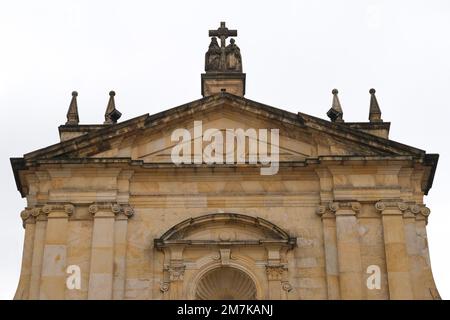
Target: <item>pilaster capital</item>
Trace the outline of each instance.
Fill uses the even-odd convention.
[[[316,209],[316,214],[324,218],[330,218],[336,215],[355,215],[359,213],[361,209],[361,204],[356,201],[332,201],[325,204],[319,205]]]
[[[337,215],[354,215],[359,213],[361,209],[361,205],[359,202],[353,201],[334,201],[336,202],[331,202],[329,205],[330,210],[336,214]]]
[[[375,203],[375,209],[384,215],[402,215],[409,207],[409,205],[401,200],[382,200]]]
[[[41,212],[45,215],[50,218],[66,218],[72,216],[75,211],[75,207],[73,204],[69,203],[50,203],[46,204],[42,207]]]
[[[169,280],[172,281],[182,281],[184,277],[185,269],[186,267],[182,260],[171,260],[170,264],[166,267],[167,272],[168,270],[169,276]]]
[[[31,211],[31,215],[35,218],[36,221],[43,221],[47,220],[47,215],[40,207],[36,207],[29,210]]]
[[[35,223],[35,217],[33,214],[34,210],[33,209],[25,208],[25,209],[21,211],[20,215],[23,223],[23,227],[25,228],[25,225]]]
[[[422,215],[425,217],[428,217],[430,215],[431,211],[428,207],[425,206],[421,208],[420,213]]]
[[[267,264],[266,267],[266,271],[267,277],[269,281],[281,281],[283,277],[283,274],[286,270],[287,272],[287,266],[284,264]]]
[[[315,213],[323,219],[331,218],[335,218],[334,213],[330,210],[329,205],[330,204],[321,204],[316,208]]]
[[[131,217],[134,213],[134,209],[129,205],[123,205],[116,203],[107,202],[105,203],[94,203],[90,205],[88,209],[89,213],[96,217],[118,217],[122,216],[126,219]]]

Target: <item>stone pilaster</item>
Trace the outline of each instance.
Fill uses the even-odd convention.
[[[175,300],[183,298],[183,287],[184,275],[186,267],[185,262],[184,264],[183,254],[185,246],[183,245],[176,245],[172,246],[163,248],[165,261],[164,264],[164,270],[163,279],[161,282],[160,289],[163,294],[163,299]]]
[[[113,296],[113,281],[114,259],[114,229],[115,215],[120,212],[120,206],[109,204],[94,204],[89,207],[89,211],[94,217],[90,270],[89,284],[88,299],[99,300],[110,300]]]
[[[330,210],[336,214],[336,232],[339,273],[339,279],[340,295],[341,299],[363,299],[362,267],[359,235],[356,214],[361,210],[361,205],[357,202],[334,202],[330,204]]]
[[[41,211],[47,215],[47,224],[41,276],[41,282],[39,296],[41,300],[51,299],[64,300],[66,285],[66,272],[67,242],[68,222],[69,216],[73,214],[74,210],[74,206],[70,204],[50,204],[43,207]]]
[[[40,292],[41,276],[44,248],[46,238],[47,216],[40,208],[34,208],[31,213],[35,220],[36,221],[35,226],[32,257],[31,269],[30,288],[29,299],[34,300],[38,300],[40,296]]]
[[[418,242],[418,234],[416,228],[416,215],[420,213],[421,208],[418,204],[412,203],[413,204],[408,204],[408,208],[404,211],[403,216],[404,227],[405,233],[405,239],[406,249],[408,257],[409,267],[414,298],[417,299],[424,299],[423,294],[421,294],[422,289],[421,278],[422,274],[420,264],[420,256]]]
[[[282,285],[283,275],[288,268],[283,264],[267,264],[266,267],[266,271],[268,283],[268,289],[269,299],[274,300],[278,300],[282,298]]]
[[[405,228],[403,218],[403,212],[408,209],[408,205],[401,201],[390,201],[380,201],[375,204],[375,208],[380,212],[382,216],[383,234],[385,246],[387,274],[388,278],[389,293],[390,299],[413,299],[413,293],[409,269],[409,263],[406,245],[405,232]]]
[[[287,280],[287,274],[288,268],[286,262],[282,260],[282,253],[285,253],[280,246],[266,245],[267,254],[267,258],[266,271],[268,283],[268,293],[269,299],[275,300],[284,299],[288,299],[288,294],[292,289],[292,287]]]
[[[21,213],[21,217],[23,221],[23,224],[25,231],[22,260],[21,271],[19,283],[17,290],[15,294],[14,299],[21,300],[25,300],[29,298],[29,292],[31,276],[33,245],[35,230],[35,219],[31,212],[34,212],[30,209],[24,209]]]
[[[122,300],[124,297],[125,288],[126,266],[127,233],[128,219],[133,216],[134,212],[133,208],[129,206],[124,206],[119,214],[117,214],[115,223],[114,232],[114,263],[113,292],[113,300]]]
[[[182,260],[172,260],[167,270],[169,274],[170,286],[169,296],[171,300],[182,299],[183,295],[183,283],[185,270],[185,266]]]
[[[418,267],[421,271],[421,275],[418,280],[421,286],[422,291],[421,289],[418,293],[420,296],[416,298],[425,299],[433,299],[437,300],[441,299],[441,298],[435,284],[432,273],[429,252],[427,236],[426,227],[430,213],[430,208],[423,206],[421,206],[419,211],[416,215],[417,248],[419,257],[418,262]]]
[[[322,218],[322,223],[324,240],[325,262],[326,268],[327,290],[327,295],[329,300],[340,300],[339,273],[337,250],[336,221],[336,218],[334,214],[330,209],[329,205],[320,205],[315,212]]]

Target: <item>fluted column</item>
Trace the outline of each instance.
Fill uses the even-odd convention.
[[[340,295],[341,299],[363,299],[362,265],[357,221],[356,214],[361,210],[361,205],[357,202],[334,202],[330,204],[330,209],[336,214],[336,231],[339,273],[339,277]]]
[[[403,217],[403,212],[408,208],[407,204],[401,201],[380,201],[375,204],[375,208],[381,213],[382,217],[383,233],[385,248],[387,273],[390,299],[414,299],[409,270],[409,263],[406,245],[404,224]]]
[[[330,209],[329,205],[321,205],[317,208],[316,212],[322,219],[323,234],[324,240],[325,259],[327,286],[327,295],[329,300],[340,300],[339,274],[339,270],[337,252],[336,222],[336,218],[334,214]]]
[[[64,299],[66,284],[66,274],[67,240],[68,222],[69,216],[73,214],[74,210],[74,206],[69,204],[65,205],[57,204],[43,206],[42,210],[47,216],[47,224],[41,278],[41,283],[39,295],[41,300],[52,299],[56,299],[60,300]]]

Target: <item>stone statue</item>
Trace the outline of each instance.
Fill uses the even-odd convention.
[[[211,44],[210,42],[209,48],[205,55],[205,71],[220,71],[220,70],[221,48],[219,47],[216,36],[211,38]]]
[[[226,71],[242,72],[242,60],[239,47],[235,44],[234,38],[230,39],[230,44],[225,48],[226,60]]]

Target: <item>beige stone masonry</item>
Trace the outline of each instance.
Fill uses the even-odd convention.
[[[66,286],[66,274],[67,240],[68,222],[69,216],[73,214],[74,210],[74,206],[70,204],[49,204],[42,207],[42,212],[47,215],[47,223],[41,278],[41,288],[39,294],[41,300],[49,299],[53,300],[57,299],[60,300],[64,299]]]
[[[30,282],[30,288],[29,299],[36,300],[40,298],[41,276],[44,248],[46,238],[47,216],[40,208],[34,208],[32,211],[32,215],[34,216],[36,221],[35,228],[35,232],[33,244],[32,259],[31,268],[32,272]]]
[[[382,217],[383,231],[385,246],[387,272],[388,276],[389,293],[390,299],[414,299],[411,283],[411,278],[409,270],[409,262],[407,252],[405,234],[405,228],[403,220],[403,212],[408,209],[408,205],[401,201],[380,201],[375,204],[376,209],[381,213]]]
[[[330,205],[320,205],[315,212],[322,218],[324,242],[327,285],[327,291],[328,299],[333,300],[340,300],[339,272],[336,227],[336,217],[330,208],[331,202]]]
[[[330,204],[330,209],[336,214],[336,231],[338,258],[340,286],[340,293],[341,299],[363,299],[363,294],[362,271],[361,254],[356,214],[360,211],[361,205],[357,202],[334,202]]]

